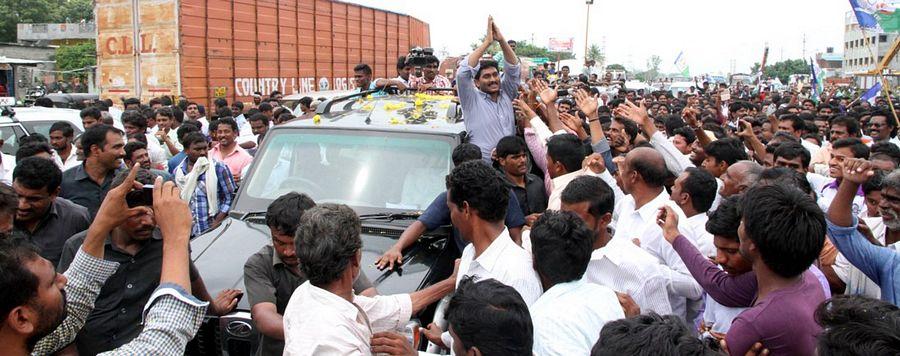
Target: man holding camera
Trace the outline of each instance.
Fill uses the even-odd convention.
[[[160,283],[160,273],[162,269],[164,242],[155,218],[152,190],[149,186],[156,179],[155,175],[144,169],[139,169],[133,179],[145,187],[126,193],[125,198],[128,208],[134,212],[109,231],[104,246],[103,260],[117,263],[119,267],[106,281],[97,297],[93,311],[87,316],[84,326],[74,341],[80,355],[93,355],[118,348],[134,339],[142,331],[141,320],[144,307]],[[66,241],[57,270],[62,274],[69,268],[86,239],[89,231],[84,231],[73,236]],[[241,291],[230,289],[222,292],[209,306],[209,312],[218,315],[229,312],[236,304]],[[197,271],[190,263],[190,279],[192,294],[200,300],[212,301]],[[122,171],[112,180],[111,189],[115,189],[129,179],[130,171]]]
[[[481,149],[483,160],[490,162],[492,152],[500,138],[515,134],[515,116],[511,101],[517,97],[518,84],[521,76],[518,59],[513,49],[506,41],[491,17],[488,18],[487,32],[482,43],[464,60],[460,62],[457,78],[458,94],[465,120],[466,131],[468,132],[470,141]],[[485,51],[495,41],[499,43],[504,55],[504,74],[501,78],[497,62],[491,60],[479,62]]]
[[[416,89],[421,92],[434,92],[431,88],[452,88],[451,80],[439,74],[440,60],[435,55],[426,55],[424,59],[425,64],[422,68],[423,77],[410,76],[410,87]]]

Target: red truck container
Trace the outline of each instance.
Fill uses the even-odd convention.
[[[344,90],[353,88],[353,67],[359,63],[368,63],[373,69],[375,77],[396,77],[394,65],[397,58],[416,46],[430,46],[429,24],[410,16],[342,2],[323,0],[95,0],[95,13],[97,21],[98,85],[102,98],[112,98],[117,104],[120,97],[140,97],[144,103],[153,97],[185,95],[189,99],[209,105],[214,98],[249,102],[253,92],[258,91],[266,95],[275,89],[287,94],[324,90]]]

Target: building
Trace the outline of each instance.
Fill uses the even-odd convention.
[[[897,33],[883,34],[872,33],[861,29],[853,12],[846,12],[845,17],[844,52],[842,70],[845,76],[855,76],[856,85],[863,88],[867,88],[873,85],[878,78],[873,76],[862,76],[856,75],[874,70],[887,53],[892,44],[898,37]],[[888,67],[896,72],[900,72],[900,56],[895,56]],[[896,84],[896,76],[891,80]]]
[[[80,23],[21,23],[17,24],[17,42],[27,44],[50,44],[54,45],[71,44],[96,39],[96,25],[92,22],[82,22]]]
[[[825,77],[837,77],[842,76],[843,59],[843,55],[839,53],[834,53],[834,47],[827,47],[825,53],[817,53],[815,59],[816,62],[823,72]]]

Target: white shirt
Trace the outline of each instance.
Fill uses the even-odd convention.
[[[8,185],[12,186],[13,174],[16,164],[14,156],[8,155],[0,152],[0,178],[0,182],[4,183]]]
[[[151,161],[151,165],[156,169],[160,169],[160,167],[166,168],[165,166],[168,160],[171,156],[169,153],[167,148],[163,149],[155,135],[148,133],[144,133],[147,141],[147,150]]]
[[[513,242],[506,228],[476,259],[474,244],[469,244],[462,253],[456,284],[458,285],[464,276],[477,276],[477,280],[486,279],[494,279],[508,286],[512,287],[520,294],[527,305],[532,305],[540,296],[543,292],[539,278],[533,267],[531,254]]]
[[[534,328],[533,351],[535,355],[589,355],[599,336],[600,331],[607,322],[624,318],[624,312],[613,290],[607,287],[579,280],[555,285],[546,291],[530,308]]]
[[[63,172],[69,169],[79,165],[83,162],[79,160],[78,161],[76,152],[77,148],[74,144],[72,144],[70,153],[64,163],[58,152],[53,156],[54,160],[57,165]]]
[[[712,331],[717,333],[726,334],[730,328],[733,319],[748,308],[732,307],[723,306],[707,295],[705,298],[705,308],[703,314],[703,321]]]
[[[588,167],[585,167],[580,170],[563,175],[552,179],[552,191],[549,197],[547,210],[561,210],[561,194],[570,182],[581,176],[587,175],[596,176]]]
[[[693,243],[703,255],[708,257],[717,255],[713,240],[713,235],[706,230],[705,226],[709,219],[707,213],[700,213],[689,218],[679,219],[679,231]]]
[[[201,132],[205,135],[209,136],[209,123],[208,119],[204,116],[197,119],[197,120],[201,125]]]
[[[615,291],[629,295],[641,309],[643,313],[652,311],[662,315],[672,314],[672,308],[667,296],[669,280],[668,276],[656,259],[647,252],[627,240],[612,238],[607,245],[592,252],[591,259],[583,278],[587,282],[594,283],[608,287]]]
[[[688,168],[697,167],[690,160],[688,155],[682,154],[673,143],[664,136],[661,132],[658,131],[651,136],[649,143],[663,156],[667,168],[673,175],[678,176]],[[717,185],[716,195],[713,203],[708,211],[713,211],[717,209],[723,197],[719,193],[725,182],[720,179],[715,177]]]
[[[284,328],[285,344],[284,355],[296,356],[305,355],[371,355],[370,342],[373,333],[382,331],[399,330],[408,322],[412,312],[412,304],[409,294],[373,297],[354,296],[353,304],[330,292],[312,285],[308,280],[297,288],[291,297],[284,313]]]
[[[819,197],[817,203],[823,212],[827,213],[829,208],[837,193],[837,188],[826,185],[818,192]],[[866,212],[865,196],[860,194],[856,194],[853,199],[851,210],[855,215],[860,216]]]
[[[702,297],[702,290],[697,282],[693,278],[674,248],[663,238],[661,229],[656,223],[656,217],[661,206],[668,205],[677,208],[670,200],[669,194],[663,189],[656,197],[639,208],[635,209],[635,202],[633,196],[629,194],[621,202],[616,205],[614,216],[616,229],[613,239],[623,239],[628,242],[637,239],[640,243],[640,247],[658,259],[658,262],[668,267],[669,281],[669,297],[673,310],[673,314],[680,316],[685,320],[692,320],[692,316],[687,315],[687,299],[698,300]]]
[[[813,143],[803,139],[800,140],[801,145],[809,151],[811,157],[815,157],[818,153],[821,148],[821,147]]]

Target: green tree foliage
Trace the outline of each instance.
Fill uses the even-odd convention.
[[[624,71],[626,70],[624,66],[620,64],[611,64],[606,67],[607,70],[615,70]]]
[[[574,59],[574,55],[572,53],[560,52],[552,52],[545,47],[537,46],[526,41],[517,41],[516,55],[520,56],[536,58],[534,57],[546,57],[553,61],[557,60],[557,55],[560,60],[569,59]],[[494,41],[485,52],[493,56],[501,51],[499,44]],[[482,44],[483,37],[476,42],[470,45],[473,50]]]
[[[83,19],[90,22],[93,18],[93,4],[91,0],[1,0],[0,5],[0,42],[16,42],[17,30],[15,26],[19,23],[61,23],[67,20],[71,22],[79,22]]]
[[[594,60],[597,64],[601,66],[605,61],[605,56],[600,48],[597,44],[591,44],[588,50],[586,57],[587,60]]]
[[[783,83],[787,83],[789,80],[789,76],[793,74],[809,74],[810,70],[809,63],[803,59],[792,59],[775,63],[771,65],[767,65],[765,68],[765,77],[770,78],[778,78]],[[755,63],[751,68],[751,73],[755,74],[759,73],[760,67],[760,63]]]
[[[72,45],[64,45],[57,48],[55,54],[56,65],[58,70],[63,71],[79,69],[96,65],[96,45],[94,41],[88,41]]]

